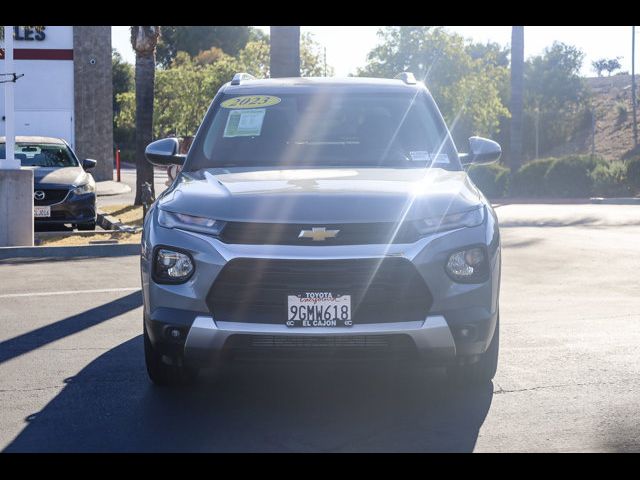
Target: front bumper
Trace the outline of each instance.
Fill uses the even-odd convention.
[[[208,235],[159,227],[151,210],[144,229],[141,261],[145,319],[152,344],[170,357],[179,356],[187,363],[203,365],[222,357],[231,340],[240,336],[269,336],[293,339],[326,337],[401,336],[408,338],[419,358],[432,360],[436,363],[446,363],[458,357],[473,357],[485,351],[493,335],[497,319],[500,276],[500,241],[495,216],[489,215],[486,223],[480,226],[431,235],[411,244],[325,246],[255,245],[230,245]],[[216,321],[207,304],[207,296],[215,279],[228,262],[238,258],[302,260],[355,259],[367,258],[382,259],[388,257],[401,257],[411,262],[423,279],[433,297],[433,302],[426,317],[422,320],[390,323],[361,323],[345,328],[289,328],[283,324]],[[444,264],[452,252],[476,244],[488,245],[491,274],[488,280],[479,284],[462,284],[451,281],[444,270]],[[173,285],[157,284],[151,279],[152,251],[157,245],[174,246],[191,253],[196,266],[193,276],[184,284]],[[180,340],[172,340],[166,332],[171,328],[181,330]],[[472,330],[472,335],[464,339],[460,334],[463,329]]]
[[[51,217],[34,217],[34,221],[36,225],[52,225],[75,224],[95,222],[97,217],[96,204],[96,193],[90,193],[79,195],[70,192],[61,202],[50,205]]]

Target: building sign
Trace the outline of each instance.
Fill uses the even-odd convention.
[[[14,26],[14,32],[13,36],[15,41],[41,41],[45,40],[46,36],[45,30],[47,26]]]
[[[71,27],[47,26],[13,26],[14,46],[14,60],[73,60],[73,37]],[[0,47],[0,60],[4,58],[4,49]]]

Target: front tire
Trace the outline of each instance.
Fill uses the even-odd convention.
[[[499,353],[499,314],[498,317],[492,340],[486,352],[481,355],[480,360],[472,364],[450,366],[447,370],[448,376],[456,382],[476,384],[484,384],[490,382],[495,376],[497,369]]]
[[[190,367],[182,366],[168,365],[162,361],[162,355],[152,346],[145,324],[143,333],[144,339],[144,347],[146,368],[149,377],[153,383],[159,386],[166,386],[168,387],[180,385],[186,385],[194,383],[198,374],[198,370]]]

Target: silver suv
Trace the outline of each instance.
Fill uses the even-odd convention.
[[[502,153],[497,142],[472,136],[467,155],[458,153],[440,113],[425,85],[406,73],[395,79],[329,79],[301,78],[256,80],[246,74],[238,74],[217,93],[185,158],[175,138],[160,139],[147,147],[146,156],[155,166],[182,165],[181,173],[149,210],[144,223],[141,264],[144,305],[144,340],[147,369],[152,382],[165,385],[194,380],[200,368],[239,358],[328,358],[340,361],[357,358],[405,357],[445,367],[457,378],[485,382],[493,378],[497,365],[499,334],[500,238],[496,216],[491,206],[463,169],[463,165],[496,161]]]

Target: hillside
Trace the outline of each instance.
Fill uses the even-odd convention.
[[[609,160],[620,159],[633,148],[632,104],[631,99],[631,74],[606,77],[585,78],[586,83],[593,95],[592,100],[596,114],[595,153]],[[556,156],[573,153],[590,153],[592,146],[592,128],[588,127],[577,133],[571,141],[549,152],[544,156]],[[640,88],[640,75],[636,75],[636,86]],[[640,121],[640,107],[637,113]]]

